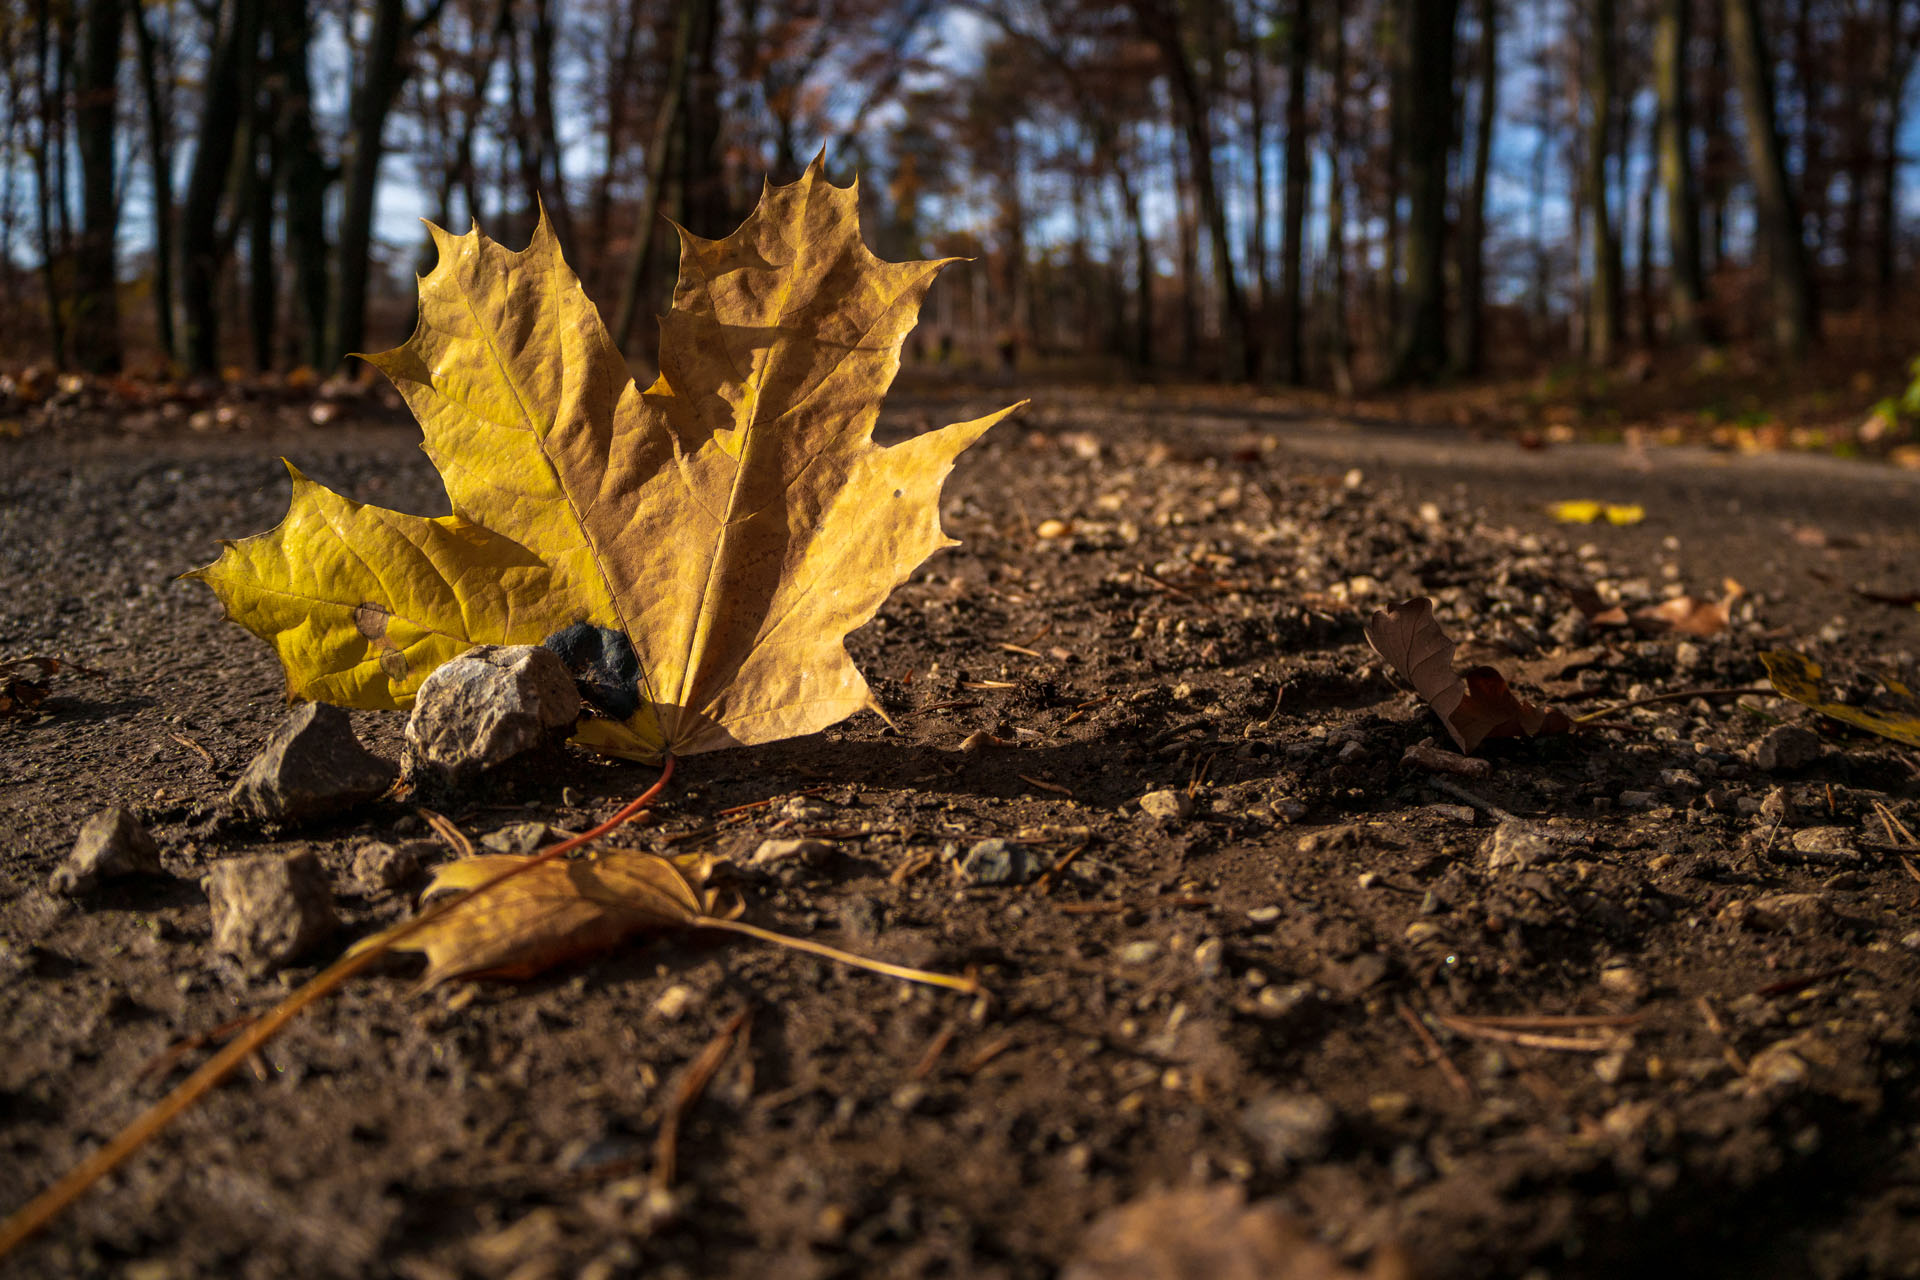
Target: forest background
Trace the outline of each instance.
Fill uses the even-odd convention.
[[[723,235],[751,208],[762,180],[789,181],[822,148],[837,182],[859,173],[868,239],[884,258],[967,255],[982,265],[934,294],[910,359],[923,369],[1221,380],[1360,391],[1526,377],[1496,399],[1528,429],[1561,427],[1554,392],[1609,421],[1641,383],[1694,427],[1747,431],[1779,415],[1843,449],[1912,439],[1897,396],[1920,335],[1901,307],[1916,255],[1911,106],[1920,4],[1889,0],[767,0],[0,0],[0,346],[17,396],[51,391],[47,370],[239,379],[251,370],[331,374],[348,352],[396,343],[412,323],[413,273],[431,267],[432,245],[414,216],[523,243],[541,205],[634,364],[646,367],[674,267],[673,223]]]

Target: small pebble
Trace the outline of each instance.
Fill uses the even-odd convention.
[[[1192,813],[1192,800],[1183,790],[1161,789],[1146,793],[1139,800],[1140,809],[1147,816],[1161,822],[1172,822],[1184,819]]]
[[[1523,868],[1554,857],[1554,846],[1532,824],[1519,821],[1504,821],[1482,843],[1482,852],[1486,854],[1489,871],[1510,867]]]
[[[814,865],[833,853],[834,847],[829,841],[807,838],[784,839],[770,839],[761,842],[749,859],[749,866],[764,866],[793,862]]]
[[[1648,810],[1659,806],[1660,800],[1658,793],[1647,790],[1625,790],[1620,793],[1617,801],[1622,808]]]
[[[1123,964],[1138,965],[1150,963],[1159,957],[1163,949],[1162,944],[1152,940],[1139,940],[1125,944],[1118,949],[1117,957]]]
[[[961,876],[974,884],[986,886],[1016,885],[1024,883],[1037,872],[1026,846],[1011,844],[1006,839],[990,838],[976,842],[970,847],[959,868]]]
[[[1280,1092],[1255,1099],[1241,1112],[1240,1125],[1273,1163],[1283,1166],[1311,1163],[1325,1157],[1331,1149],[1338,1126],[1338,1115],[1330,1103],[1317,1095]]]
[[[288,855],[263,855],[238,858],[214,864],[205,880],[212,909],[214,950],[234,955],[256,977],[298,960],[332,933],[338,924],[332,896],[319,862],[311,850],[303,849]]]
[[[1196,947],[1194,953],[1195,968],[1201,977],[1211,979],[1219,976],[1223,969],[1225,949],[1222,940],[1218,938],[1209,938],[1200,942]]]
[[[52,874],[48,884],[52,892],[66,896],[80,896],[108,880],[136,874],[157,875],[163,872],[158,847],[151,836],[127,809],[116,807],[97,812],[84,823],[66,860]]]

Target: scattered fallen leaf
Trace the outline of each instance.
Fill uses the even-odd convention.
[[[232,618],[274,645],[295,697],[370,708],[406,708],[428,672],[474,645],[589,638],[608,656],[628,695],[581,724],[575,740],[608,753],[650,760],[812,733],[871,704],[869,692],[842,643],[930,553],[953,543],[940,528],[937,497],[958,454],[1017,406],[882,448],[870,435],[925,290],[949,260],[889,264],[871,255],[859,236],[856,190],[831,187],[818,160],[796,184],[768,188],[742,227],[721,241],[681,232],[682,266],[670,311],[661,321],[661,376],[640,391],[544,219],[525,252],[513,253],[475,231],[459,237],[434,227],[441,260],[420,285],[420,326],[404,346],[370,358],[413,408],[455,514],[429,519],[357,504],[293,472],[293,503],[277,529],[227,545],[217,562],[191,574],[213,588]]]
[[[80,664],[40,655],[0,661],[0,718],[31,715],[36,712],[51,692],[49,680],[63,671],[98,677],[101,672]]]
[[[1760,653],[1771,684],[1777,692],[1822,714],[1909,746],[1920,747],[1920,705],[1911,713],[1893,713],[1851,706],[1827,699],[1821,691],[1822,669],[1819,664],[1798,653],[1782,649]],[[1908,692],[1905,700],[1914,701]]]
[[[1593,588],[1585,586],[1568,586],[1568,591],[1576,608],[1584,615],[1589,624],[1598,627],[1624,626],[1629,624],[1630,618],[1623,606],[1608,603]]]
[[[1686,594],[1635,611],[1632,617],[1636,626],[1645,631],[1672,631],[1703,637],[1715,635],[1731,626],[1731,608],[1744,594],[1744,588],[1736,581],[1730,578],[1724,581],[1725,596],[1720,601],[1707,601]]]
[[[1637,504],[1615,504],[1586,500],[1570,500],[1549,504],[1548,513],[1557,521],[1568,523],[1595,523],[1603,518],[1609,524],[1619,526],[1637,524],[1645,518],[1644,508]]]
[[[1420,596],[1374,613],[1364,628],[1369,644],[1431,705],[1462,752],[1470,753],[1488,738],[1540,736],[1570,732],[1573,724],[1563,711],[1526,702],[1513,693],[1501,672],[1490,666],[1477,666],[1456,675],[1451,662],[1456,646],[1434,619],[1432,600]]]
[[[1062,1280],[1407,1280],[1413,1273],[1402,1251],[1390,1245],[1377,1250],[1364,1272],[1347,1267],[1332,1248],[1317,1241],[1307,1227],[1269,1200],[1247,1205],[1241,1186],[1222,1185],[1150,1192],[1101,1216],[1089,1227],[1078,1254],[1062,1273]]]
[[[569,960],[607,950],[637,933],[651,929],[686,928],[707,917],[731,918],[741,910],[737,899],[707,884],[716,863],[709,855],[664,856],[641,850],[610,849],[586,859],[549,861],[457,907],[393,946],[393,950],[424,953],[429,963],[421,984],[428,988],[452,978],[524,978]],[[512,868],[535,860],[531,857],[496,855],[460,859],[438,868],[422,899],[469,890]]]
[[[743,906],[735,894],[712,883],[723,863],[709,854],[664,855],[636,849],[607,849],[577,860],[495,855],[461,859],[438,868],[423,897],[423,903],[437,896],[474,890],[521,866],[529,869],[463,901],[423,924],[397,926],[360,942],[349,955],[376,948],[424,954],[428,963],[420,985],[429,988],[451,979],[521,979],[571,960],[603,952],[647,930],[706,929],[743,935],[905,981],[979,993],[976,980],[895,965],[764,929],[738,919]]]

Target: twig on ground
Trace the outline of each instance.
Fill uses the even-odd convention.
[[[654,1167],[649,1181],[652,1195],[663,1198],[670,1191],[677,1169],[677,1145],[679,1132],[685,1118],[728,1056],[750,1015],[743,1009],[733,1017],[718,1035],[693,1059],[680,1078],[656,1139]]]
[[[1439,1069],[1452,1087],[1465,1099],[1471,1101],[1475,1095],[1471,1085],[1413,1009],[1403,1001],[1396,1001],[1396,1007],[1399,1015],[1413,1031],[1432,1063]]]
[[[1493,774],[1492,762],[1483,758],[1467,756],[1435,747],[1428,740],[1408,746],[1403,755],[1400,763],[1414,765],[1432,772],[1442,772],[1462,777],[1487,778]]]
[[[673,774],[674,757],[667,755],[656,782],[607,821],[577,837],[553,845],[467,891],[425,906],[413,919],[385,932],[375,944],[352,952],[333,963],[259,1018],[179,1085],[131,1122],[98,1150],[0,1224],[0,1260],[44,1228],[65,1209],[250,1058],[304,1010],[389,955],[395,947],[469,901],[601,837],[646,810],[664,792]]]
[[[1426,781],[1430,787],[1454,798],[1503,822],[1523,821],[1517,815],[1443,778],[1429,777]]]
[[[415,811],[441,839],[461,858],[472,858],[477,854],[472,841],[447,816],[425,808],[419,808]]]
[[[1035,892],[1043,896],[1050,894],[1054,887],[1055,882],[1087,848],[1088,844],[1083,842],[1070,849],[1037,878],[1035,885]]]
[[[209,767],[217,767],[215,758],[205,747],[186,735],[176,732],[170,732],[169,736],[179,744],[188,748],[201,757]]]
[[[1474,1022],[1453,1015],[1438,1015],[1438,1022],[1449,1030],[1466,1037],[1494,1040],[1525,1047],[1568,1052],[1601,1053],[1613,1050],[1618,1045],[1613,1038],[1595,1038],[1548,1034],[1510,1029],[1505,1027]]]
[[[1608,707],[1573,718],[1573,723],[1577,725],[1593,723],[1628,710],[1673,701],[1685,700],[1697,697],[1709,699],[1740,696],[1750,694],[1778,694],[1771,686],[1758,685],[1733,688],[1720,687],[1685,689],[1639,699]]]
[[[958,1027],[958,1020],[948,1019],[936,1034],[911,1073],[911,1077],[916,1080],[923,1080],[931,1074],[953,1039]]]
[[[960,1070],[963,1075],[971,1076],[976,1074],[1013,1045],[1015,1041],[1014,1035],[1009,1032],[997,1038],[973,1054],[961,1065]]]

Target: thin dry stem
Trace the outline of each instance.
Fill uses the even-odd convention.
[[[48,1225],[59,1214],[244,1063],[300,1013],[384,957],[393,947],[472,899],[609,832],[644,810],[663,792],[673,773],[674,759],[670,754],[664,759],[660,776],[648,790],[597,828],[560,843],[478,885],[465,894],[438,902],[421,911],[414,919],[383,934],[367,948],[350,953],[308,981],[234,1039],[183,1082],[119,1132],[115,1137],[0,1224],[0,1259],[5,1257]]]

